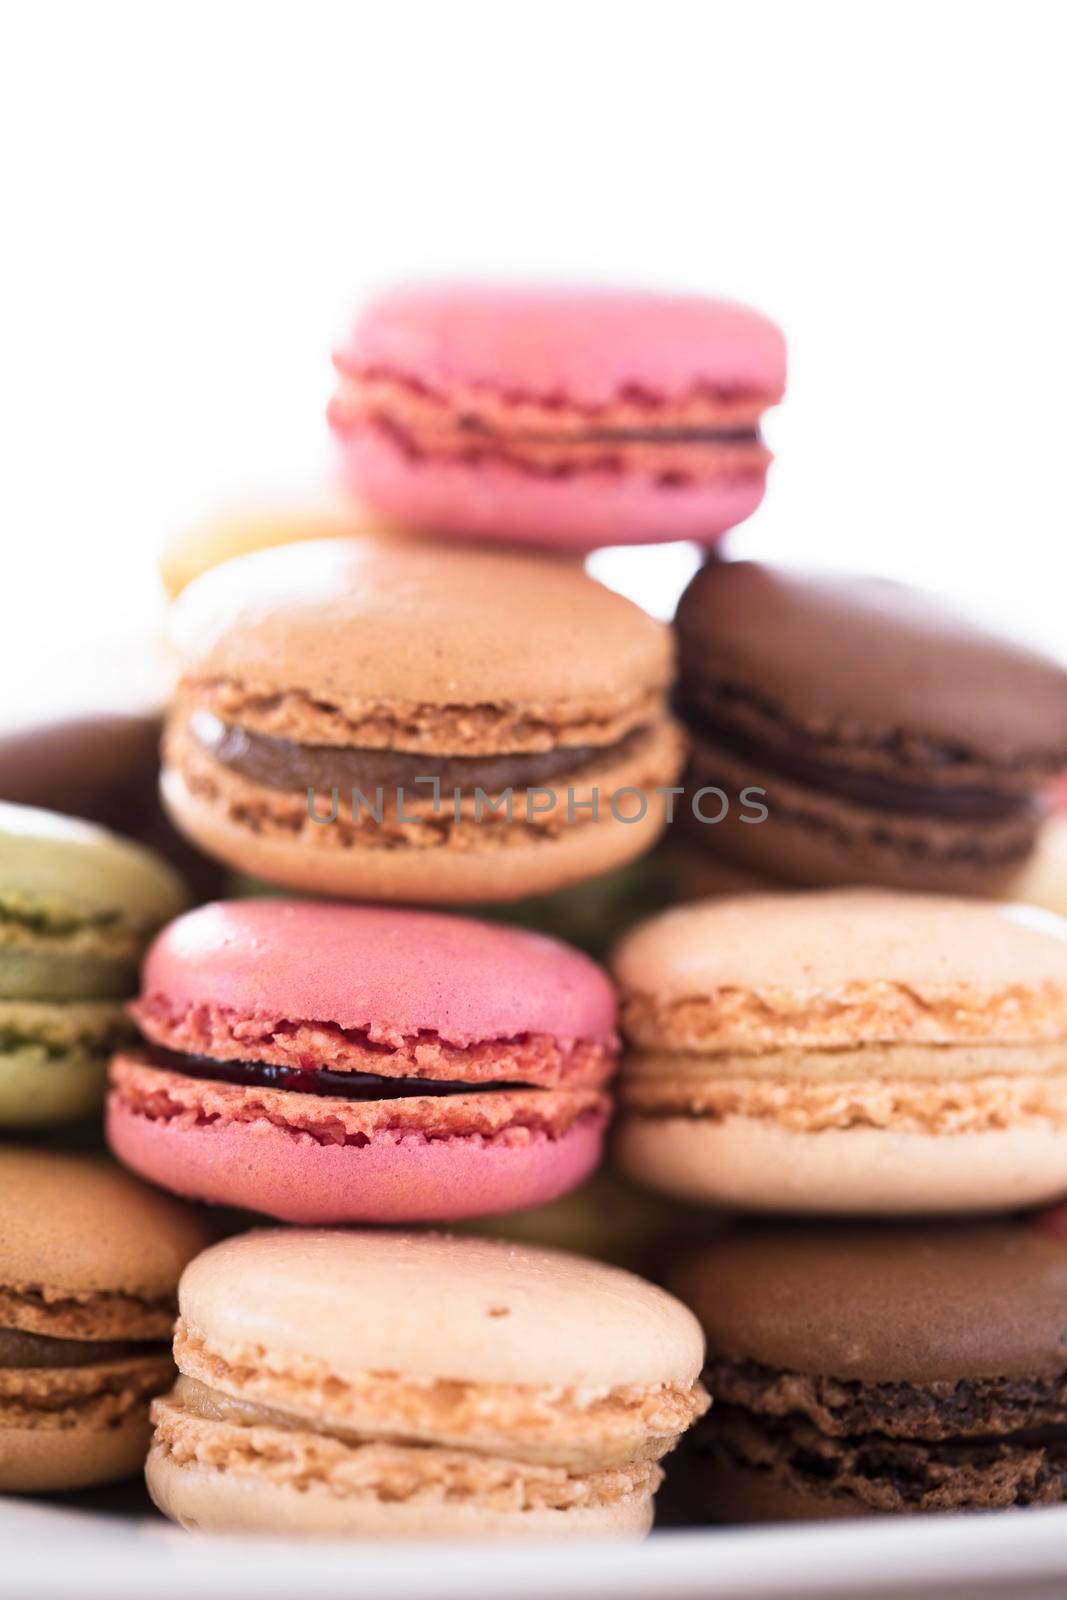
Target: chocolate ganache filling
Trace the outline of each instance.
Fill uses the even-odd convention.
[[[730,427],[680,426],[658,428],[633,426],[592,426],[575,432],[533,428],[502,430],[494,428],[482,419],[475,417],[460,417],[457,424],[460,431],[506,442],[523,441],[566,444],[577,443],[601,444],[626,443],[668,445],[761,443],[760,429],[754,425]]]
[[[157,1045],[148,1045],[145,1052],[152,1065],[187,1076],[246,1086],[288,1091],[358,1101],[368,1101],[480,1093],[529,1087],[516,1082],[470,1082],[373,1074],[359,1071],[343,1071],[317,1066],[301,1068],[273,1063],[239,1060],[221,1060],[204,1056],[173,1051]]]
[[[87,1366],[137,1356],[150,1355],[167,1347],[162,1341],[90,1341],[66,1339],[0,1326],[0,1370],[58,1369]]]
[[[305,744],[226,724],[211,713],[196,710],[190,718],[190,731],[197,742],[219,765],[267,788],[291,791],[359,790],[372,799],[376,787],[389,791],[407,787],[412,800],[420,796],[431,799],[430,780],[437,779],[442,793],[483,791],[488,794],[510,789],[524,790],[575,774],[595,762],[600,765],[628,755],[639,743],[646,730],[639,727],[609,746],[566,746],[543,752],[461,757],[342,746]]]
[[[703,733],[712,743],[770,773],[814,789],[876,810],[909,815],[938,817],[961,822],[992,822],[1026,818],[1029,812],[1038,813],[1032,796],[998,792],[978,786],[942,786],[911,783],[825,763],[786,744],[771,746],[725,722],[716,721],[690,705],[682,705],[682,714],[698,734]]]

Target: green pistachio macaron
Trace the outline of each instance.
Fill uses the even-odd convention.
[[[108,1055],[127,1033],[122,1000],[134,990],[141,951],[153,932],[182,909],[187,899],[179,877],[150,851],[87,823],[32,808],[0,803],[0,1127],[31,1128],[72,1120],[95,1109],[101,1100]]]

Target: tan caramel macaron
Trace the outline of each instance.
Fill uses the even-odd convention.
[[[803,1213],[893,1214],[994,1211],[1043,1202],[1067,1191],[1067,922],[1033,908],[876,890],[827,890],[708,901],[671,910],[634,930],[617,950],[613,967],[622,992],[621,1021],[631,1049],[623,1065],[617,1156],[627,1174],[675,1196],[733,1207]]]
[[[149,1441],[148,1402],[169,1383],[173,1369],[169,1345],[180,1273],[213,1236],[207,1216],[152,1190],[104,1159],[5,1146],[0,1147],[0,1492],[51,1492],[105,1483],[136,1473],[143,1462]]]
[[[257,553],[208,572],[183,592],[172,613],[173,636],[183,669],[165,740],[164,798],[177,825],[201,848],[240,871],[298,890],[388,901],[505,901],[589,878],[645,852],[663,827],[666,798],[655,789],[674,783],[682,759],[680,735],[665,710],[674,664],[670,630],[569,562],[544,556],[361,538],[318,541]]]
[[[187,1526],[217,1531],[381,1538],[554,1538],[643,1535],[651,1524],[659,1460],[708,1405],[699,1380],[704,1342],[693,1314],[671,1296],[627,1272],[559,1252],[479,1239],[388,1231],[290,1229],[255,1232],[226,1241],[198,1258],[183,1275],[174,1349],[180,1376],[173,1392],[154,1404],[155,1437],[147,1468],[148,1489],[164,1513]]]

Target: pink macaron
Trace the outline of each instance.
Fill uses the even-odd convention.
[[[402,525],[437,533],[586,549],[611,544],[693,539],[707,543],[749,516],[762,500],[770,455],[758,432],[762,411],[780,401],[785,388],[785,344],[775,324],[747,307],[721,300],[616,290],[455,284],[399,288],[370,304],[334,357],[341,380],[328,417],[343,450],[346,474],[362,501]]]
[[[610,1103],[604,1087],[616,1060],[614,991],[606,975],[587,957],[556,941],[517,929],[432,913],[278,900],[249,900],[206,905],[169,924],[148,952],[140,997],[131,1008],[145,1037],[141,1048],[121,1052],[112,1062],[107,1124],[111,1149],[133,1171],[178,1194],[302,1223],[439,1221],[519,1210],[552,1200],[581,1182],[598,1164]]]

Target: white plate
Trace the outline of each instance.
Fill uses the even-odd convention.
[[[658,1533],[641,1546],[610,1544],[531,1546],[326,1545],[192,1536],[157,1520],[117,1517],[0,1498],[0,1594],[13,1600],[345,1600],[675,1600],[774,1600],[815,1596],[970,1600],[997,1595],[1012,1600],[1061,1600],[1067,1589],[1067,1507],[963,1516]]]

